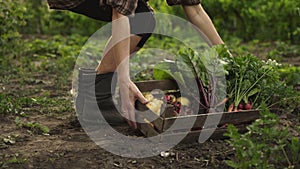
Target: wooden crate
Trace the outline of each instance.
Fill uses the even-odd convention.
[[[188,130],[188,134],[182,142],[194,142],[198,141],[199,133],[211,130],[215,132],[209,138],[214,139],[224,138],[223,134],[226,132],[226,124],[233,124],[238,128],[240,132],[245,132],[247,125],[257,119],[260,115],[258,110],[245,110],[237,112],[221,112],[202,114],[184,116],[180,116],[174,117],[170,116],[173,110],[171,106],[166,106],[160,116],[155,113],[151,111],[143,111],[147,110],[146,106],[137,101],[136,108],[144,112],[137,114],[137,118],[142,121],[146,119],[147,123],[138,123],[138,129],[147,137],[151,137],[159,135],[160,139],[162,142],[167,139],[168,141],[172,140],[172,137],[176,137],[184,134],[185,135]],[[162,81],[155,81],[137,82],[136,84],[139,89],[143,92],[147,92],[151,91],[155,89],[159,89],[164,91],[173,90],[178,90],[178,86],[175,81],[167,80]],[[207,118],[215,118],[220,119],[219,123],[216,129],[216,126],[214,126],[203,128]],[[176,128],[172,127],[172,131],[168,130],[174,123],[177,119],[182,125]],[[188,124],[192,118],[195,120],[192,130]],[[152,121],[147,119],[156,119]]]

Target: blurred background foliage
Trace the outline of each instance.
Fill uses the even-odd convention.
[[[234,36],[246,41],[255,39],[264,40],[287,40],[293,43],[299,43],[300,39],[300,1],[296,0],[250,0],[252,1],[242,0],[238,1],[232,0],[203,0],[202,4],[213,20],[219,32],[227,38]],[[0,0],[1,10],[0,8],[1,26],[1,38],[9,36],[15,37],[13,31],[25,34],[43,34],[52,35],[57,34],[68,35],[73,34],[90,35],[105,23],[104,23],[70,12],[55,10],[49,10],[47,4],[46,0],[36,0],[32,1],[18,0]],[[164,0],[157,1],[150,0],[150,4],[156,11],[173,14],[184,18],[184,14],[180,6],[173,7],[169,7]]]
[[[67,11],[57,10],[50,10],[47,4],[46,0],[35,0],[31,1],[19,0],[0,0],[0,67],[3,68],[9,66],[11,61],[26,56],[30,56],[34,58],[40,57],[53,58],[58,58],[63,57],[64,61],[68,62],[69,68],[71,68],[82,46],[86,41],[88,37],[105,24],[104,22],[97,21],[84,16]],[[252,47],[255,49],[259,42],[270,42],[281,41],[285,44],[300,45],[300,1],[296,0],[253,0],[249,1],[243,0],[238,1],[234,0],[203,0],[202,4],[212,19],[217,29],[223,38],[225,42],[230,42],[226,45],[239,45],[236,51],[243,50],[240,44],[252,42]],[[150,0],[149,2],[155,11],[172,14],[182,17],[185,17],[181,6],[170,7],[164,0]],[[161,45],[175,45],[169,43],[168,38],[165,42],[159,39]],[[155,38],[151,38],[148,44],[157,44]],[[276,58],[280,51],[274,51],[271,57]],[[49,64],[42,64],[48,66],[54,64],[49,60]]]

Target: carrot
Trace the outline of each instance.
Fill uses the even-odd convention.
[[[232,112],[234,108],[234,104],[233,103],[229,105],[227,112]]]

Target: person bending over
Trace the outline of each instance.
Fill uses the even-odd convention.
[[[119,85],[121,98],[121,108],[130,126],[136,129],[134,103],[136,99],[145,104],[148,102],[141,93],[134,83],[131,81],[129,73],[129,56],[140,49],[151,35],[151,33],[154,29],[155,25],[155,20],[153,14],[152,8],[148,5],[147,0],[47,0],[50,7],[52,9],[68,10],[77,13],[99,20],[108,22],[112,22],[112,34],[104,50],[103,56],[96,70],[97,72],[95,83],[95,92],[98,105],[100,109],[104,109],[109,105],[113,105],[111,94],[111,85],[114,72],[117,72],[117,80]],[[103,114],[105,112],[101,111],[102,115],[105,117],[111,116],[113,118],[109,118],[108,123],[115,123],[122,122],[122,116],[115,114],[118,112],[108,112],[111,114]],[[135,18],[135,13],[143,13],[148,12],[142,15],[143,18]]]

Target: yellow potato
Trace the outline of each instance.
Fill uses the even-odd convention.
[[[176,101],[176,97],[174,95],[170,94],[169,96],[171,97],[171,103],[175,103]]]
[[[160,108],[163,103],[163,101],[162,100],[154,99],[151,101],[153,102],[160,106]]]
[[[189,106],[190,104],[190,102],[188,98],[184,97],[179,97],[178,99],[177,97],[177,102],[180,102],[182,106]]]
[[[149,108],[149,109],[158,114],[160,113],[157,113],[159,110],[159,106],[154,102],[150,102],[145,105]]]
[[[163,101],[157,99],[153,99],[152,101],[146,104],[147,107],[158,115],[160,115],[161,107],[163,103]]]
[[[149,101],[151,101],[155,98],[154,97],[151,93],[147,93],[143,96]]]

